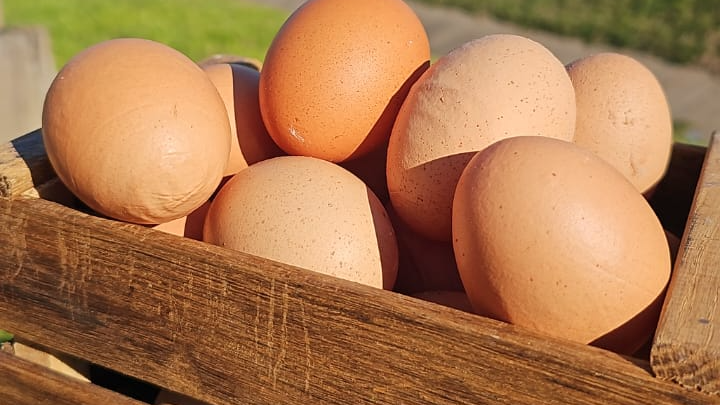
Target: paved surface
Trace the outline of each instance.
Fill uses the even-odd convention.
[[[0,28],[0,144],[1,144],[40,127],[41,121],[42,104],[47,90],[56,72],[54,60],[51,51],[49,35],[44,27]]]
[[[433,54],[439,56],[467,41],[493,33],[512,33],[529,37],[541,43],[549,49],[565,64],[580,57],[602,51],[617,50],[607,46],[589,45],[578,40],[538,31],[529,30],[515,25],[496,21],[485,17],[470,16],[454,9],[433,7],[415,3],[410,3],[427,30]],[[706,142],[709,135],[715,129],[720,130],[720,76],[714,76],[700,69],[669,64],[655,57],[640,53],[624,50],[619,50],[638,59],[648,67],[657,77],[665,91],[675,120],[686,122],[690,125],[689,137],[698,142]],[[251,0],[258,3],[290,11],[298,7],[304,0]]]

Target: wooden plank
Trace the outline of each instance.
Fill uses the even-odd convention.
[[[41,130],[36,130],[12,141],[0,145],[0,197],[9,197],[19,195],[56,177],[51,165],[47,158],[42,140]]]
[[[683,237],[661,317],[651,352],[652,368],[659,378],[676,381],[684,386],[716,395],[720,394],[720,316],[718,304],[720,291],[720,134],[712,137],[685,232]]]
[[[683,389],[675,384],[656,380],[643,365],[604,350],[539,336],[510,325],[403,296],[137,226],[89,216],[41,199],[0,199],[0,306],[0,324],[23,338],[143,380],[164,388],[218,405],[242,403],[265,404],[301,403],[334,404],[386,403],[442,404],[524,403],[601,404],[716,404],[719,399]]]
[[[142,403],[103,388],[68,377],[41,366],[7,353],[0,351],[0,403],[18,405],[93,405],[102,404],[125,405],[141,405]]]

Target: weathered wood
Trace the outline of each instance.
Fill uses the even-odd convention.
[[[96,405],[101,404],[124,405],[142,405],[142,403],[103,388],[68,377],[36,364],[4,352],[0,350],[0,403],[18,405]]]
[[[0,145],[0,197],[9,197],[19,195],[57,177],[46,155],[41,132],[37,130],[11,141]]]
[[[358,404],[362,403],[465,404],[501,403],[624,404],[717,403],[717,398],[699,394],[656,379],[639,363],[596,348],[547,338],[510,325],[414,299],[137,226],[93,217],[41,199],[0,199],[0,325],[27,340],[62,349],[66,353],[215,405],[305,403]]]
[[[684,386],[713,394],[720,394],[720,316],[718,304],[720,297],[720,135],[714,135],[707,154],[697,191],[680,249],[651,352],[651,365],[658,378],[676,381]]]

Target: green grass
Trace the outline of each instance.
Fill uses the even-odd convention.
[[[0,343],[5,343],[3,342],[11,341],[14,337],[14,335],[6,331],[0,329]]]
[[[670,61],[681,63],[696,63],[720,73],[720,0],[623,0],[607,1],[559,0],[418,0],[432,5],[453,6],[474,13],[483,13],[526,26],[534,27],[584,39],[590,42],[603,42],[622,47],[639,49],[653,53]]]
[[[60,67],[71,57],[86,47],[104,40],[120,37],[137,37],[155,40],[168,45],[184,53],[192,59],[198,61],[216,53],[233,54],[262,60],[271,41],[289,13],[236,0],[120,0],[110,1],[88,0],[4,0],[6,24],[10,26],[43,25],[50,31],[56,63]]]

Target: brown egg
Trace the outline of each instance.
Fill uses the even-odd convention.
[[[144,224],[162,223],[187,215],[208,200],[219,183],[225,169],[230,147],[230,128],[223,102],[209,79],[197,65],[183,54],[163,44],[143,39],[114,39],[97,44],[79,53],[61,69],[47,93],[42,116],[43,138],[48,157],[59,178],[80,200],[99,213],[121,220]]]
[[[569,142],[543,137],[514,137],[497,142],[475,156],[466,167],[458,184],[453,206],[453,242],[460,275],[476,313],[519,325],[551,335],[583,343],[604,342],[606,348],[632,354],[654,331],[653,319],[659,314],[659,301],[670,276],[670,254],[663,228],[646,200],[617,170],[595,155]]]
[[[272,157],[280,156],[284,154],[270,137],[264,125],[260,114],[258,96],[259,72],[255,69],[239,64],[217,63],[202,66],[204,70],[217,89],[225,105],[231,126],[232,140],[230,154],[224,176],[232,175],[245,168],[250,164]]]
[[[154,229],[195,240],[202,241],[203,225],[204,225],[205,217],[209,208],[210,202],[208,201],[186,216],[164,223],[153,226]]]
[[[455,260],[452,243],[448,241],[436,241],[428,239],[418,234],[403,223],[394,211],[391,204],[386,204],[386,209],[396,234],[398,244],[399,256],[398,274],[394,290],[405,294],[426,291],[448,290],[453,291],[464,291]]]
[[[396,279],[398,258],[395,234],[386,212],[374,193],[358,178],[338,165],[317,158],[297,156],[283,156],[259,162],[239,172],[224,185],[213,201],[206,218],[203,238],[207,242],[322,273],[380,288],[391,289]]]
[[[387,166],[387,179],[390,196],[398,215],[416,231],[429,238],[449,241],[451,234],[451,218],[453,191],[463,169],[474,154],[496,141],[517,134],[555,137],[566,140],[572,139],[575,123],[575,103],[572,85],[561,62],[543,46],[527,38],[511,35],[490,35],[467,43],[440,58],[418,81],[411,90],[399,113],[389,143]]]
[[[421,299],[425,301],[433,302],[437,304],[467,312],[472,313],[473,311],[472,307],[466,293],[459,291],[426,291],[412,294],[413,297]]]
[[[652,72],[639,62],[631,57],[615,53],[601,53],[582,58],[568,65],[567,70],[575,89],[577,106],[577,121],[574,142],[606,160],[622,173],[643,193],[650,191],[663,176],[668,166],[672,147],[672,120],[670,110],[662,88]]]
[[[262,116],[270,134],[277,144],[289,154],[318,157],[330,161],[339,162],[358,157],[378,147],[388,138],[397,112],[410,86],[429,65],[430,53],[429,42],[423,26],[411,8],[401,0],[368,0],[360,1],[308,0],[291,15],[278,32],[268,50],[260,76],[260,104]]]

